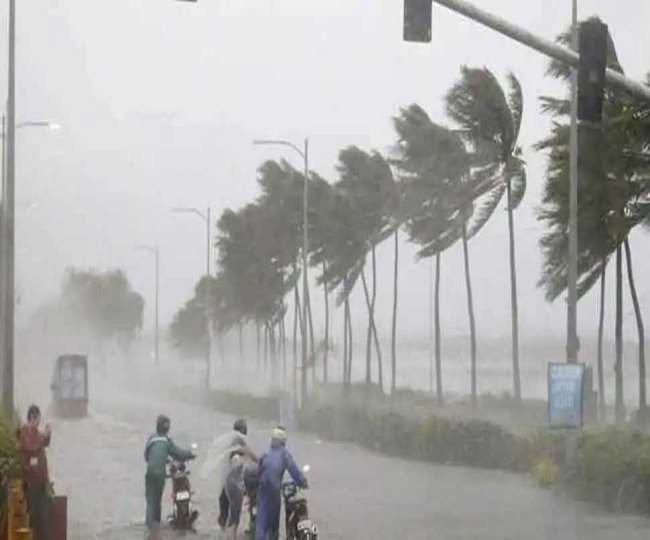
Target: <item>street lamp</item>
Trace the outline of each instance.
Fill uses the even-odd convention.
[[[211,251],[210,247],[211,237],[211,208],[208,206],[205,212],[193,207],[174,207],[171,212],[178,213],[194,214],[203,220],[206,226],[206,276],[210,277],[210,257]],[[205,384],[207,389],[210,389],[211,367],[211,324],[209,306],[206,299],[206,314],[207,334],[206,357],[206,377]]]
[[[14,337],[15,315],[15,130],[32,127],[42,127],[56,130],[61,128],[59,124],[49,121],[27,121],[15,124],[15,7],[14,0],[10,0],[10,22],[9,35],[10,39],[9,76],[9,87],[7,105],[7,118],[2,117],[2,166],[2,200],[0,222],[0,321],[2,321],[2,346],[3,366],[2,403],[5,414],[13,415],[14,399]]]
[[[155,363],[159,365],[159,250],[158,246],[138,245],[134,247],[136,249],[146,251],[152,254],[155,259],[155,321],[154,338],[155,342],[154,349],[154,355]]]
[[[304,406],[307,394],[307,378],[306,369],[308,362],[307,355],[308,357],[307,307],[308,295],[308,268],[307,259],[309,242],[308,241],[308,179],[309,175],[308,154],[308,139],[305,137],[303,150],[291,142],[286,140],[272,139],[253,140],[253,145],[276,145],[285,146],[291,148],[303,158],[304,164],[303,210],[303,239],[302,254],[303,276],[303,310],[302,325],[303,323],[302,356],[301,387],[302,406]]]

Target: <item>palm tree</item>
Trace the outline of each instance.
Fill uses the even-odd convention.
[[[517,142],[522,121],[523,99],[521,87],[516,77],[510,73],[508,96],[491,71],[485,68],[479,69],[462,67],[461,78],[446,95],[447,112],[460,128],[461,135],[480,153],[483,162],[479,164],[479,174],[491,176],[493,181],[492,188],[484,195],[482,203],[467,235],[472,238],[489,220],[505,194],[508,219],[510,276],[511,284],[512,356],[513,374],[513,392],[516,400],[521,400],[521,385],[519,361],[518,314],[514,227],[513,213],[523,199],[526,186],[526,173]]]
[[[392,234],[392,218],[397,199],[396,187],[390,166],[379,152],[367,153],[354,145],[341,150],[337,167],[340,177],[337,188],[345,193],[352,206],[354,212],[356,233],[367,246],[365,250],[358,254],[365,260],[368,252],[370,252],[372,268],[372,295],[369,295],[365,274],[362,270],[361,275],[368,312],[368,326],[366,346],[366,384],[371,383],[371,340],[374,340],[377,355],[379,384],[383,388],[383,371],[380,348],[375,321],[375,307],[377,288],[376,261],[376,246]]]
[[[616,368],[616,417],[619,422],[624,419],[622,366],[623,356],[622,307],[623,249],[633,227],[650,219],[650,206],[646,200],[650,189],[650,150],[647,123],[643,121],[647,105],[620,91],[608,88],[605,92],[602,135],[587,129],[581,131],[582,160],[579,193],[578,236],[581,240],[579,246],[578,268],[580,277],[579,294],[585,293],[602,277],[608,258],[616,253]],[[540,217],[550,228],[541,241],[545,259],[543,275],[539,283],[545,287],[548,299],[555,299],[566,287],[567,268],[566,263],[568,204],[568,100],[545,97],[542,101],[544,110],[554,117],[554,124],[550,135],[538,144],[537,148],[549,151],[544,200],[544,205]],[[647,407],[645,385],[645,359],[643,323],[634,285],[630,256],[628,263],[628,275],[639,335],[638,359],[639,365],[639,418],[645,421]],[[551,75],[568,83],[570,69],[554,61],[550,69]],[[613,42],[610,37],[608,53],[608,64],[610,68],[622,71]],[[569,42],[569,33],[560,36],[560,41]]]
[[[439,308],[440,272],[440,255],[462,237],[467,215],[466,208],[471,205],[473,190],[467,185],[461,185],[460,180],[466,177],[468,158],[464,143],[458,134],[440,125],[433,123],[422,108],[415,104],[401,110],[399,115],[393,119],[398,138],[392,162],[396,168],[403,187],[398,221],[403,222],[411,241],[419,244],[418,258],[436,256],[436,288],[435,303],[437,394],[438,400],[442,402]]]

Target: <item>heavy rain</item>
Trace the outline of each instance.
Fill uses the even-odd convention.
[[[0,7],[0,72],[2,163],[0,231],[0,540],[346,539],[463,540],[636,540],[650,535],[650,413],[648,409],[645,326],[650,300],[648,230],[650,219],[650,4],[643,0],[620,3],[589,0],[135,0],[2,0]]]

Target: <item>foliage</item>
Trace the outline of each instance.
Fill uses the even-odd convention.
[[[585,497],[598,502],[614,510],[625,511],[650,512],[650,436],[629,429],[609,428],[598,432],[586,433],[580,438],[573,482],[579,494]]]
[[[207,328],[208,320],[206,312],[206,290],[211,284],[212,278],[204,277],[196,287],[194,296],[175,314],[173,319],[169,328],[169,336],[173,346],[179,350],[183,355],[189,357],[204,354],[206,349],[208,336]]]
[[[608,88],[604,95],[602,140],[598,141],[589,130],[582,130],[580,177],[578,188],[578,236],[580,240],[578,257],[579,295],[586,293],[597,280],[608,257],[624,242],[632,228],[640,223],[647,223],[650,216],[650,206],[647,198],[650,188],[650,133],[647,128],[647,105],[640,100],[618,89]],[[548,228],[540,243],[544,256],[543,272],[539,284],[545,289],[548,300],[554,300],[567,287],[567,272],[569,193],[569,98],[542,97],[542,109],[554,119],[550,134],[536,145],[536,149],[549,152],[542,207],[539,216]],[[566,66],[554,61],[550,64],[549,75],[560,79],[568,85],[570,73]],[[608,51],[608,64],[610,68],[622,71],[611,36]],[[568,43],[571,37],[566,33],[559,37],[559,42]],[[597,163],[600,158],[603,168]]]
[[[66,315],[70,317],[97,339],[104,340],[116,340],[127,347],[142,327],[144,303],[142,296],[133,290],[124,272],[120,270],[101,272],[90,270],[69,269],[64,279],[62,290],[61,299]]]

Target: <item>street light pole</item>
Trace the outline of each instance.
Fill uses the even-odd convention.
[[[309,153],[309,143],[307,138],[304,138],[304,145],[302,150],[290,141],[270,139],[258,140],[253,141],[253,145],[278,145],[290,147],[302,157],[304,164],[303,210],[302,267],[303,265],[303,302],[302,309],[303,313],[302,320],[303,327],[301,385],[301,402],[304,407],[307,394],[307,382],[308,348],[309,333],[307,328],[308,304],[308,263],[309,241],[308,230],[309,226],[308,207],[308,190],[309,168],[308,151]]]
[[[155,309],[154,322],[154,359],[157,366],[159,363],[159,269],[159,249],[158,245],[155,246],[139,245],[135,248],[146,251],[154,255],[155,261],[155,298],[154,302],[155,304],[154,311]]]
[[[199,217],[205,222],[206,228],[206,275],[208,278],[211,274],[211,208],[208,206],[205,213],[196,208],[190,207],[178,207],[172,208],[172,212],[177,213],[190,213]],[[206,355],[206,372],[205,385],[208,390],[210,388],[211,372],[211,351],[212,329],[210,313],[209,299],[206,298],[205,312],[207,328],[206,329],[207,334]]]
[[[577,70],[572,68],[571,79],[571,114],[570,137],[570,169],[569,214],[568,234],[569,234],[567,319],[567,339],[566,350],[568,363],[577,363],[578,357],[577,314],[577,278],[578,270],[577,266],[578,248],[577,214],[578,204],[578,130],[577,111],[578,107],[577,100]],[[578,48],[578,41],[577,0],[572,0],[572,47],[575,52]]]
[[[5,208],[5,252],[6,256],[5,293],[4,358],[3,366],[2,399],[3,409],[8,418],[12,418],[14,414],[14,341],[15,259],[15,230],[14,226],[15,184],[15,61],[16,5],[15,0],[9,0],[9,47],[8,70],[7,119],[6,145],[7,153],[7,164],[5,194],[6,199]]]

